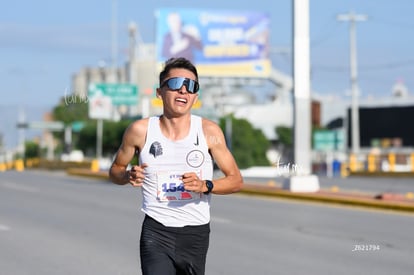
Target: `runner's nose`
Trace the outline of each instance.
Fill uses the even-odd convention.
[[[181,95],[182,94],[188,93],[186,86],[183,84],[178,91]]]

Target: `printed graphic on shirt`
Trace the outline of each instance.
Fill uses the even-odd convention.
[[[204,162],[205,157],[203,152],[199,150],[195,150],[191,151],[187,154],[186,159],[188,165],[194,168],[197,168],[201,166]]]
[[[152,143],[150,147],[149,153],[153,155],[155,159],[157,156],[161,156],[163,154],[163,150],[161,145],[160,142],[156,141]]]
[[[200,145],[199,144],[199,140],[198,133],[196,137],[196,142],[193,144],[196,146]]]
[[[185,172],[157,172],[157,199],[164,202],[177,201],[189,201],[201,198],[201,193],[197,193],[185,190],[182,180],[182,176]]]

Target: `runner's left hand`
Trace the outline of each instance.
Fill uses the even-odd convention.
[[[190,191],[196,192],[200,193],[203,192],[204,182],[203,180],[199,179],[196,173],[194,172],[183,173],[182,179],[184,186],[185,190]]]

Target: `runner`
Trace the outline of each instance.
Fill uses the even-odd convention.
[[[231,153],[227,147],[223,133],[219,126],[212,121],[192,114],[191,109],[198,97],[199,86],[197,68],[186,58],[170,58],[159,75],[160,86],[157,90],[157,97],[163,100],[163,111],[162,115],[134,121],[125,131],[122,142],[109,172],[110,179],[117,184],[130,184],[135,187],[142,187],[143,201],[142,210],[145,214],[141,232],[140,247],[141,268],[143,275],[166,274],[205,274],[206,257],[209,245],[210,225],[210,206],[211,194],[231,194],[240,190],[243,182],[239,169]],[[213,180],[213,161],[225,176]],[[137,153],[140,163],[127,170],[128,165]]]

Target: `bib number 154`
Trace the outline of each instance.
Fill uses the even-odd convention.
[[[161,185],[162,189],[162,191],[166,193],[171,192],[175,192],[179,191],[184,192],[186,191],[183,184],[179,184],[174,182],[170,183],[164,183]]]

